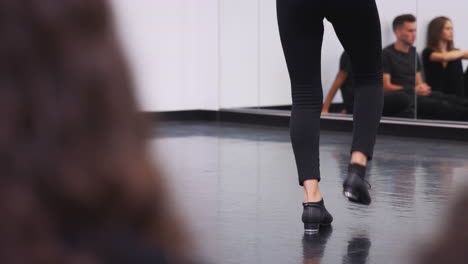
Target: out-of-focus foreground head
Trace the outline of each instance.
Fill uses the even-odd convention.
[[[185,250],[185,235],[168,210],[163,180],[153,167],[147,154],[145,139],[147,132],[143,121],[138,114],[130,77],[115,34],[109,4],[104,0],[0,0],[0,246],[0,263],[100,263],[100,253],[105,258],[119,252],[116,248],[125,244],[124,248],[157,248],[163,253]]]
[[[468,194],[464,191],[456,201],[446,219],[444,219],[443,224],[438,231],[437,236],[427,243],[422,253],[422,257],[418,261],[418,263],[425,264],[448,263],[446,264],[463,264],[468,263]],[[461,190],[466,190],[467,185]]]

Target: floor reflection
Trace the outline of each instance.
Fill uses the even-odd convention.
[[[317,264],[321,263],[322,258],[323,258],[327,243],[333,231],[333,226],[326,226],[321,228],[319,233],[313,234],[304,234],[302,241],[303,252],[304,258],[304,264]]]
[[[329,226],[321,229],[319,233],[310,235],[304,234],[302,242],[304,260],[303,264],[321,264],[327,245],[327,243],[333,231],[333,227]],[[354,235],[348,242],[346,253],[342,259],[342,264],[366,264],[368,261],[369,252],[372,244],[365,231]]]
[[[348,241],[347,252],[345,256],[343,256],[343,264],[366,264],[368,259],[369,253],[371,246],[371,242],[366,233],[362,233],[364,234],[359,234],[354,236]]]
[[[163,123],[153,144],[159,144],[154,155],[166,169],[175,202],[174,207],[179,209],[192,230],[198,244],[200,255],[212,263],[234,264],[244,263],[405,263],[406,257],[418,240],[433,233],[440,218],[454,194],[457,186],[461,186],[468,181],[468,168],[466,161],[468,143],[464,142],[399,138],[382,136],[378,137],[374,160],[370,163],[369,173],[373,203],[368,207],[346,202],[341,193],[341,185],[347,171],[351,134],[323,131],[321,138],[321,166],[322,176],[321,189],[327,208],[334,217],[333,229],[313,237],[304,237],[301,219],[303,194],[297,183],[297,173],[287,128],[281,128],[223,123],[186,122]]]

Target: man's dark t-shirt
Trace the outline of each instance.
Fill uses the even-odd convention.
[[[385,116],[410,117],[414,117],[414,110],[412,107],[412,101],[410,97],[408,100],[408,96],[406,92],[396,91],[394,92],[386,93],[384,96],[384,105],[383,112]],[[340,62],[340,71],[347,72],[349,76],[341,88],[344,103],[347,113],[353,113],[354,97],[354,85],[351,64],[350,60],[348,55],[344,52],[341,57]],[[413,86],[412,91],[414,92]]]
[[[354,92],[353,85],[353,81],[351,63],[348,56],[344,51],[340,59],[340,68],[339,66],[340,71],[343,71],[348,73],[348,77],[346,80],[340,88],[342,95],[344,104],[348,114],[354,113],[353,112]]]
[[[463,68],[461,59],[453,61],[448,62],[447,66],[444,68],[442,62],[435,62],[430,60],[430,57],[434,50],[426,47],[422,54],[427,83],[431,86],[432,90],[442,92],[446,94],[451,94],[459,96],[464,96],[464,83]]]
[[[409,52],[407,53],[402,52],[395,49],[393,44],[386,47],[383,51],[383,72],[391,75],[391,82],[396,85],[403,86],[405,90],[409,91],[413,91],[416,84],[416,73],[421,71],[421,62],[419,56],[416,51],[416,47],[411,47]]]

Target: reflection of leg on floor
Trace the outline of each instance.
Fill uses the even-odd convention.
[[[304,234],[302,242],[303,248],[304,264],[316,264],[320,263],[325,251],[326,245],[332,233],[333,229],[331,226],[325,228],[321,228],[319,232],[315,234],[311,235]]]
[[[351,239],[348,243],[347,253],[343,258],[343,264],[363,264],[367,263],[367,259],[369,254],[369,251],[371,246],[371,242],[368,237],[365,235],[363,236],[356,236]]]

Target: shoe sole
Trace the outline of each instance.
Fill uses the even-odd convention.
[[[329,226],[332,224],[326,224],[308,223],[304,223],[304,233],[310,235],[317,234],[319,231],[321,226],[326,227],[324,226]]]

